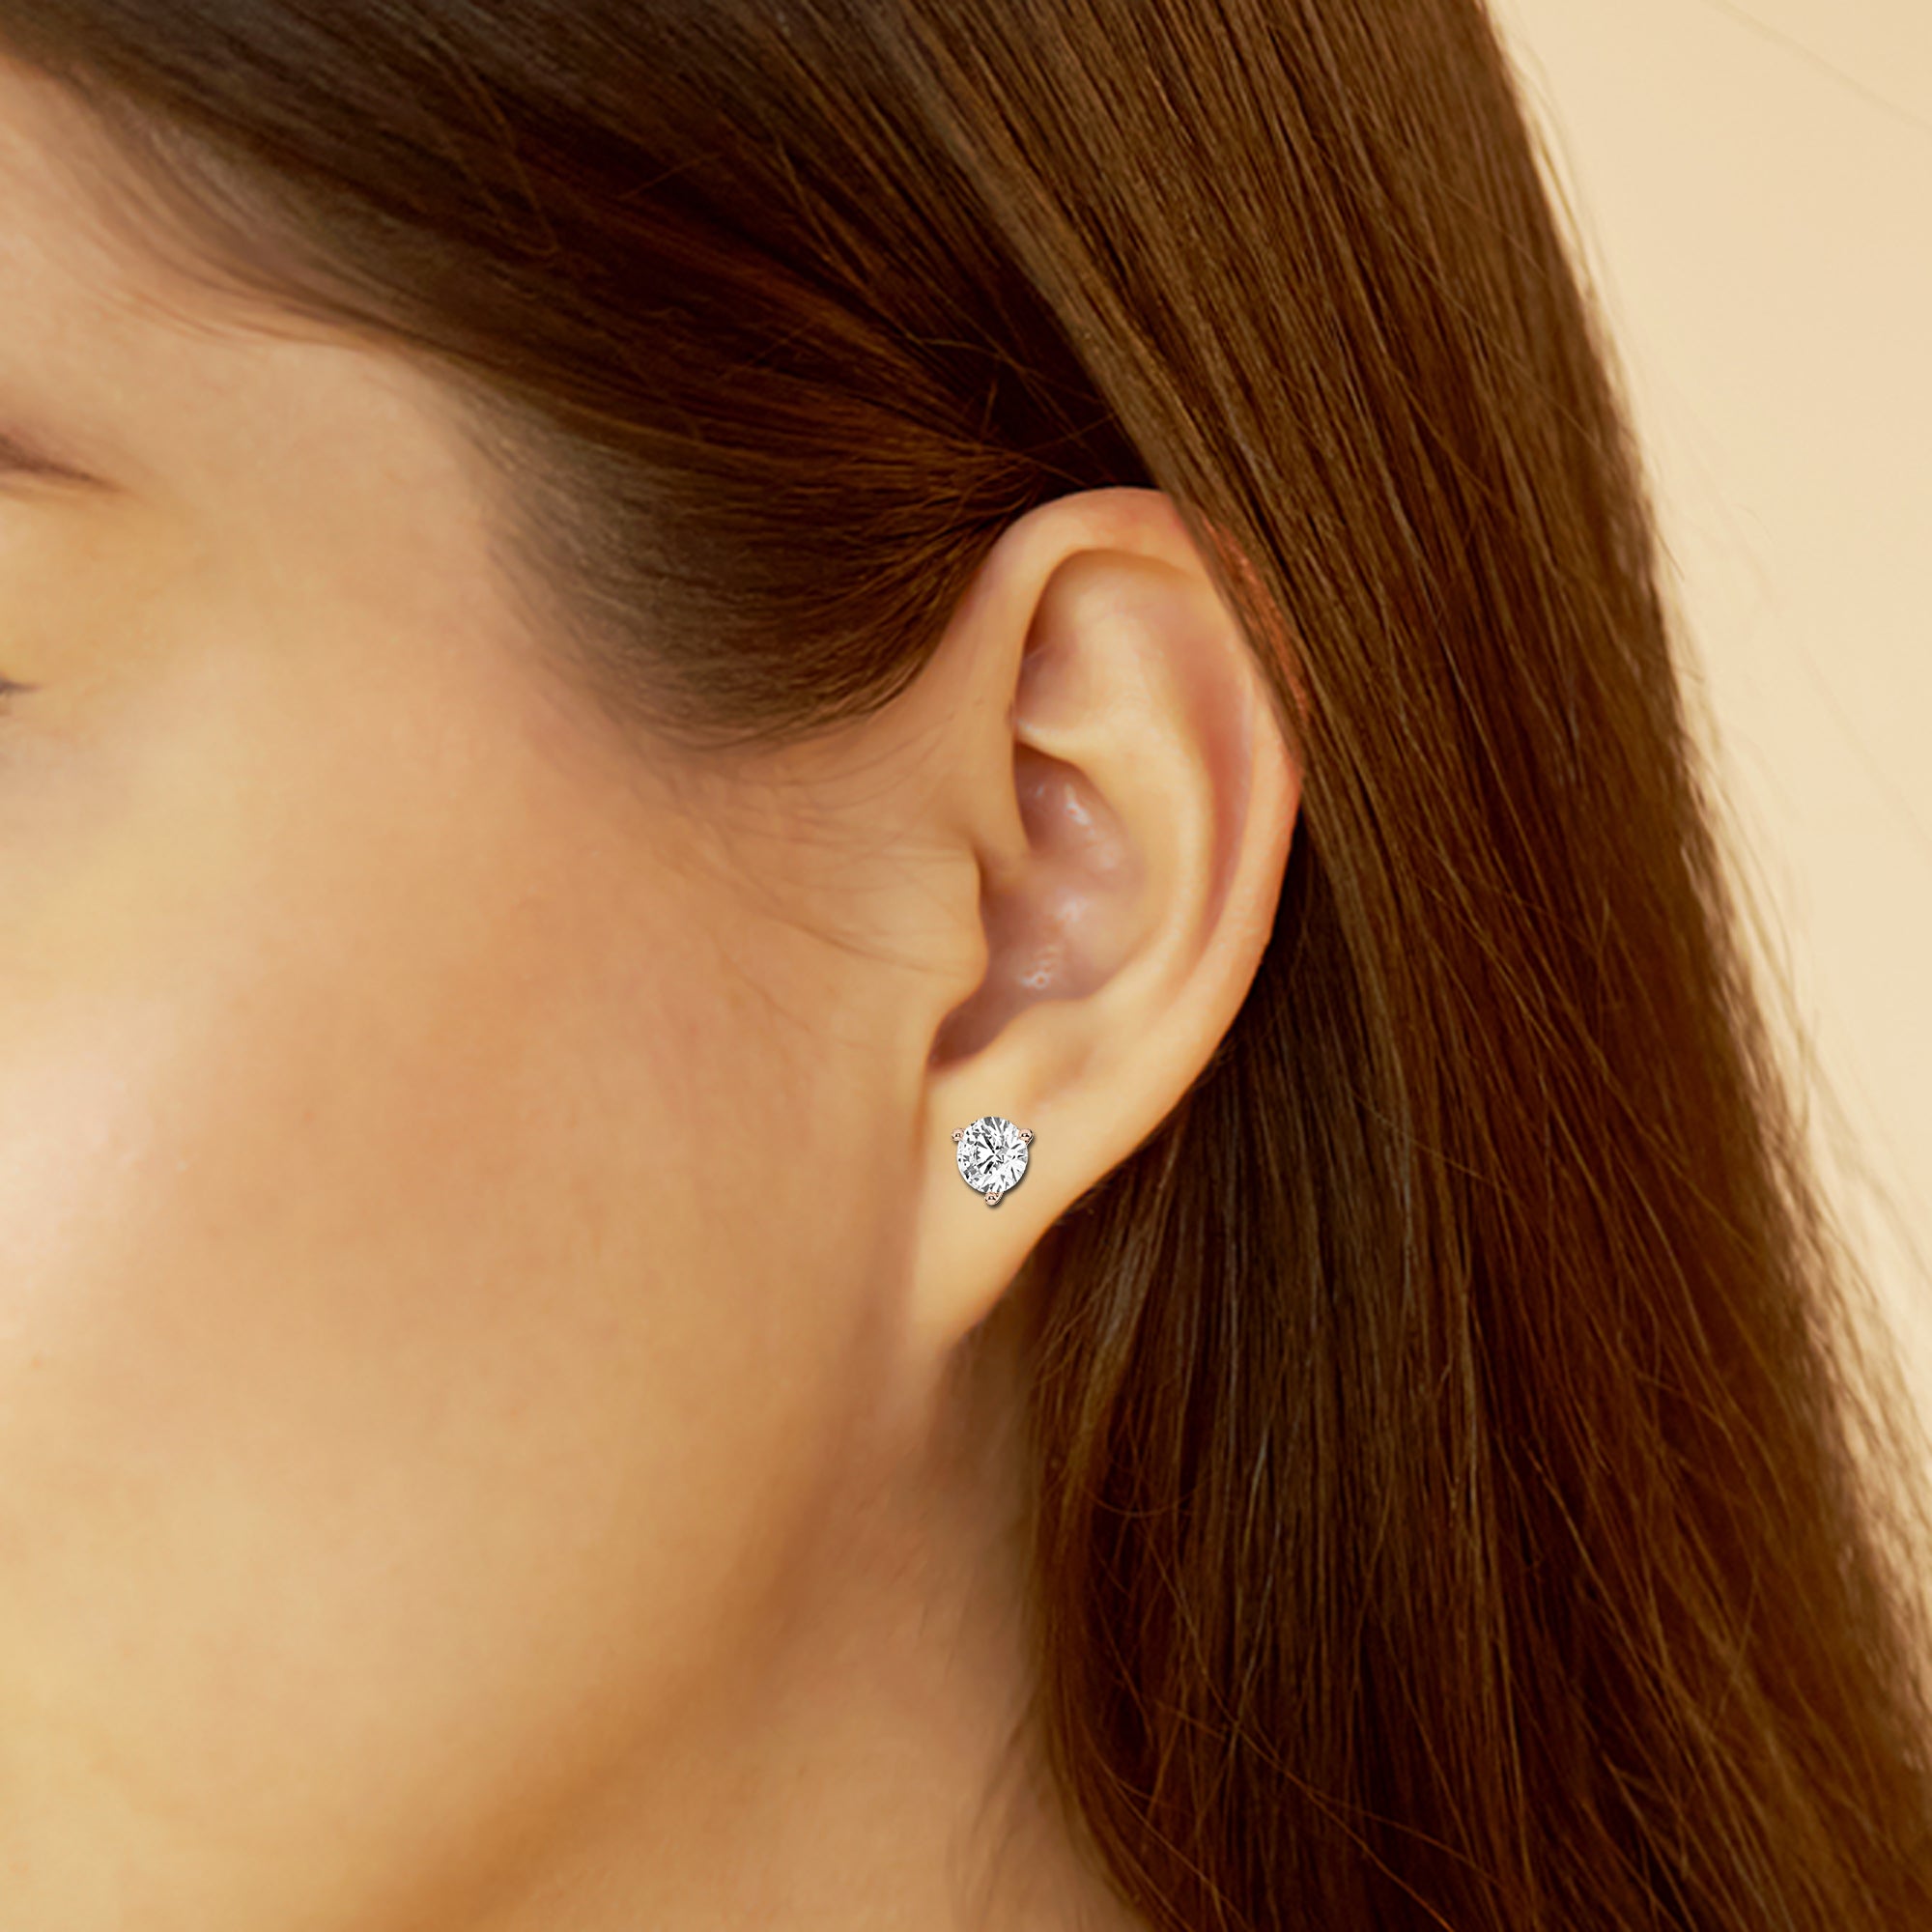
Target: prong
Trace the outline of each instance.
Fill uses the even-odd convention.
[[[956,1144],[962,1139],[963,1134],[963,1130],[952,1130],[951,1137],[952,1141]]]
[[[1001,1197],[1001,1191],[997,1188],[990,1188],[986,1193],[985,1200],[989,1207],[996,1207]]]
[[[1030,1145],[1033,1141],[1035,1137],[1034,1131],[1030,1129],[1021,1130],[1021,1138],[1023,1142]]]

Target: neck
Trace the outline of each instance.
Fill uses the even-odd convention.
[[[1018,1405],[1019,1319],[1006,1302],[970,1344],[920,1435],[918,1453],[867,1459],[877,1473],[831,1511],[805,1575],[776,1619],[769,1648],[696,1694],[671,1734],[653,1735],[462,1932],[532,1932],[567,1921],[575,1932],[804,1932],[863,1926],[869,1932],[1122,1932],[1140,1925],[1077,1853],[1035,1761],[1027,1711],[1032,1679],[1022,1610],[1028,1544]]]

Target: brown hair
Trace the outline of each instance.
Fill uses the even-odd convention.
[[[501,472],[516,566],[579,684],[611,712],[711,750],[781,741],[883,705],[918,673],[987,547],[1012,517],[1065,491],[1127,483],[1166,490],[1190,521],[1264,664],[1306,775],[1275,933],[1243,1011],[1181,1104],[1054,1226],[1031,1268],[1039,1729],[1063,1795],[1126,1896],[1158,1927],[1898,1929],[1932,1924],[1932,1776],[1923,1610],[1906,1569],[1924,1533],[1905,1405],[1776,1060],[1701,751],[1687,722],[1647,490],[1604,327],[1562,232],[1510,69],[1477,0],[0,0],[0,42],[83,99],[186,210],[233,286],[434,361]]]

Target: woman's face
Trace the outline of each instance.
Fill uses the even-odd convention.
[[[495,581],[475,479],[423,383],[367,353],[193,327],[90,220],[47,99],[10,71],[0,91],[0,426],[68,457],[79,477],[0,470],[0,676],[25,688],[0,707],[0,1852],[10,1924],[122,1925],[128,1902],[195,1901],[197,1927],[416,1922],[367,1916],[384,1874],[434,1870],[439,1847],[499,1824],[504,1840],[743,1666],[786,1591],[895,1345],[883,1294],[902,1230],[891,1194],[910,1155],[867,1126],[894,1116],[891,965],[817,935],[862,887],[829,794],[764,808],[752,793],[674,804],[652,762],[554,695]]]

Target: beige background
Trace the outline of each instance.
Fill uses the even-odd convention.
[[[1803,1028],[1790,1049],[1809,1058],[1814,1137],[1835,1198],[1885,1295],[1921,1407],[1932,1427],[1932,0],[1493,0],[1626,362],[1695,653],[1692,696],[1708,706],[1731,805]]]

